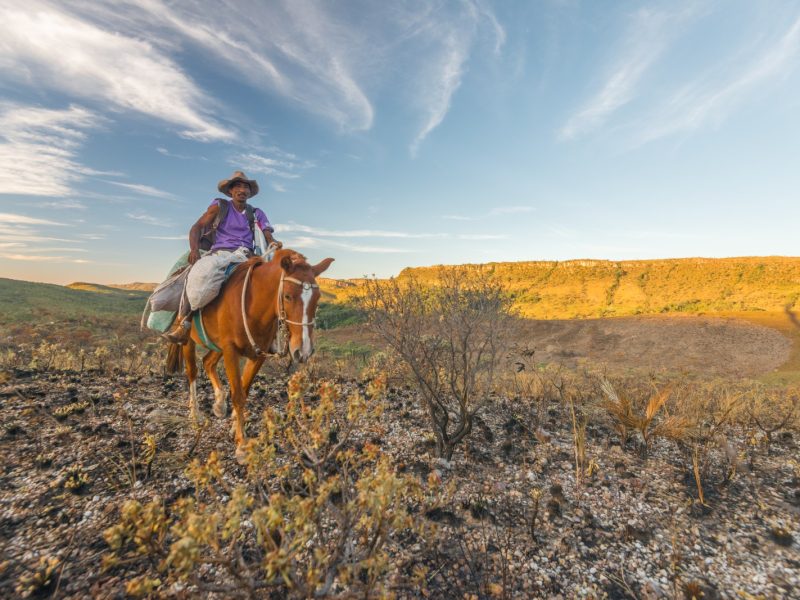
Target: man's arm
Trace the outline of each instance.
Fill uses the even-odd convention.
[[[279,248],[282,247],[282,243],[275,240],[272,234],[272,229],[268,226],[261,230],[263,231],[265,239],[268,245],[275,243]]]
[[[255,208],[256,226],[260,228],[264,235],[267,244],[276,244],[279,248],[283,246],[281,243],[274,239],[273,234],[274,229],[270,223],[265,213],[259,208]]]
[[[201,234],[204,229],[212,224],[219,211],[219,205],[216,203],[209,207],[207,211],[200,217],[192,227],[189,233],[189,237],[190,251],[188,259],[190,264],[194,264],[200,258],[199,249],[199,245]]]

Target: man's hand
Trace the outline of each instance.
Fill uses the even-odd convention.
[[[200,255],[199,250],[191,250],[189,254],[188,259],[189,264],[193,265],[194,264],[200,259]]]
[[[278,249],[282,248],[283,245],[282,242],[275,240],[270,231],[266,229],[263,230],[265,237],[265,239],[268,245],[274,245]]]

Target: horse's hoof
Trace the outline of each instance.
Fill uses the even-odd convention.
[[[242,465],[246,465],[246,461],[247,453],[244,444],[237,446],[235,453],[235,458],[238,464]]]
[[[224,400],[218,403],[215,402],[213,406],[213,412],[216,417],[220,419],[226,418],[227,414],[227,404]]]

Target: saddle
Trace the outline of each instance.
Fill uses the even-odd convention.
[[[190,301],[186,296],[186,284],[191,267],[188,262],[189,251],[181,255],[169,270],[167,277],[152,293],[147,302],[141,318],[140,329],[145,327],[159,333],[164,333],[171,328],[182,303]],[[204,301],[205,305],[218,295],[221,288],[234,271],[241,261],[234,261],[227,265],[218,283],[218,288]],[[271,259],[273,248],[267,255],[266,260]],[[201,255],[206,255],[206,251],[201,250]],[[248,253],[248,257],[253,255]]]

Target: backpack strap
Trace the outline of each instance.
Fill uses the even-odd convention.
[[[229,207],[229,201],[223,198],[216,198],[216,201],[219,207],[219,210],[211,226],[212,231],[216,234],[219,224],[226,218]]]
[[[246,214],[251,232],[251,234],[255,235],[255,220],[254,207],[247,202],[246,207]]]

